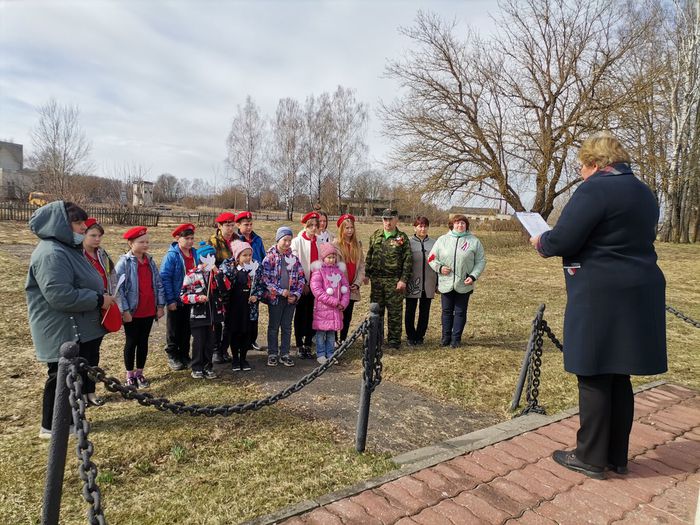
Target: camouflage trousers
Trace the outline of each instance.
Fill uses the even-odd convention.
[[[396,291],[397,278],[375,278],[371,280],[371,286],[370,301],[378,303],[382,308],[382,316],[385,307],[387,311],[387,324],[388,328],[387,343],[393,345],[398,345],[401,341],[404,293]]]

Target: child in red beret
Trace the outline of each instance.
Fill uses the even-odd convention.
[[[145,388],[151,385],[143,373],[148,353],[148,342],[154,319],[159,319],[164,315],[165,295],[157,266],[148,252],[149,246],[149,236],[145,227],[136,227],[127,231],[123,236],[128,241],[129,251],[120,257],[115,268],[119,280],[124,280],[118,298],[123,319],[126,339],[124,349],[124,359],[126,371],[126,381],[128,385],[139,388]]]

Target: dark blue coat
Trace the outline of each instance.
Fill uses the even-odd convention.
[[[666,372],[667,368],[665,318],[665,279],[657,263],[654,243],[659,213],[658,206],[649,188],[634,176],[628,164],[618,163],[602,169],[589,177],[576,189],[553,230],[541,235],[538,250],[544,256],[562,256],[567,293],[567,302],[564,324],[564,364],[566,371],[579,375],[618,374],[649,375]]]

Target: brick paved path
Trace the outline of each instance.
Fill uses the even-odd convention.
[[[465,454],[325,505],[284,521],[285,525],[338,525],[347,524],[380,525],[386,524],[409,525],[516,524],[545,524],[618,523],[634,525],[694,523],[700,485],[700,393],[675,385],[665,384],[637,394],[635,398],[635,420],[631,436],[629,474],[624,476],[609,473],[605,481],[596,481],[558,466],[551,458],[553,450],[574,447],[578,416],[573,416]]]

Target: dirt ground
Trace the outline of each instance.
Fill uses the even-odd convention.
[[[464,434],[493,424],[499,420],[495,415],[484,413],[470,413],[457,406],[425,396],[414,390],[384,379],[374,392],[371,399],[367,446],[371,449],[395,455]],[[351,363],[342,362],[331,368],[323,375],[283,402],[302,415],[316,419],[328,420],[338,427],[351,443],[354,439],[356,427],[361,386],[361,372],[358,360]],[[266,366],[266,354],[262,352],[251,352],[248,358],[255,370],[244,375],[267,393],[279,391],[318,366],[315,360],[295,359],[296,366],[292,368],[278,367],[272,370]],[[223,375],[232,374],[229,370],[223,370]],[[354,345],[359,348],[359,341]]]

